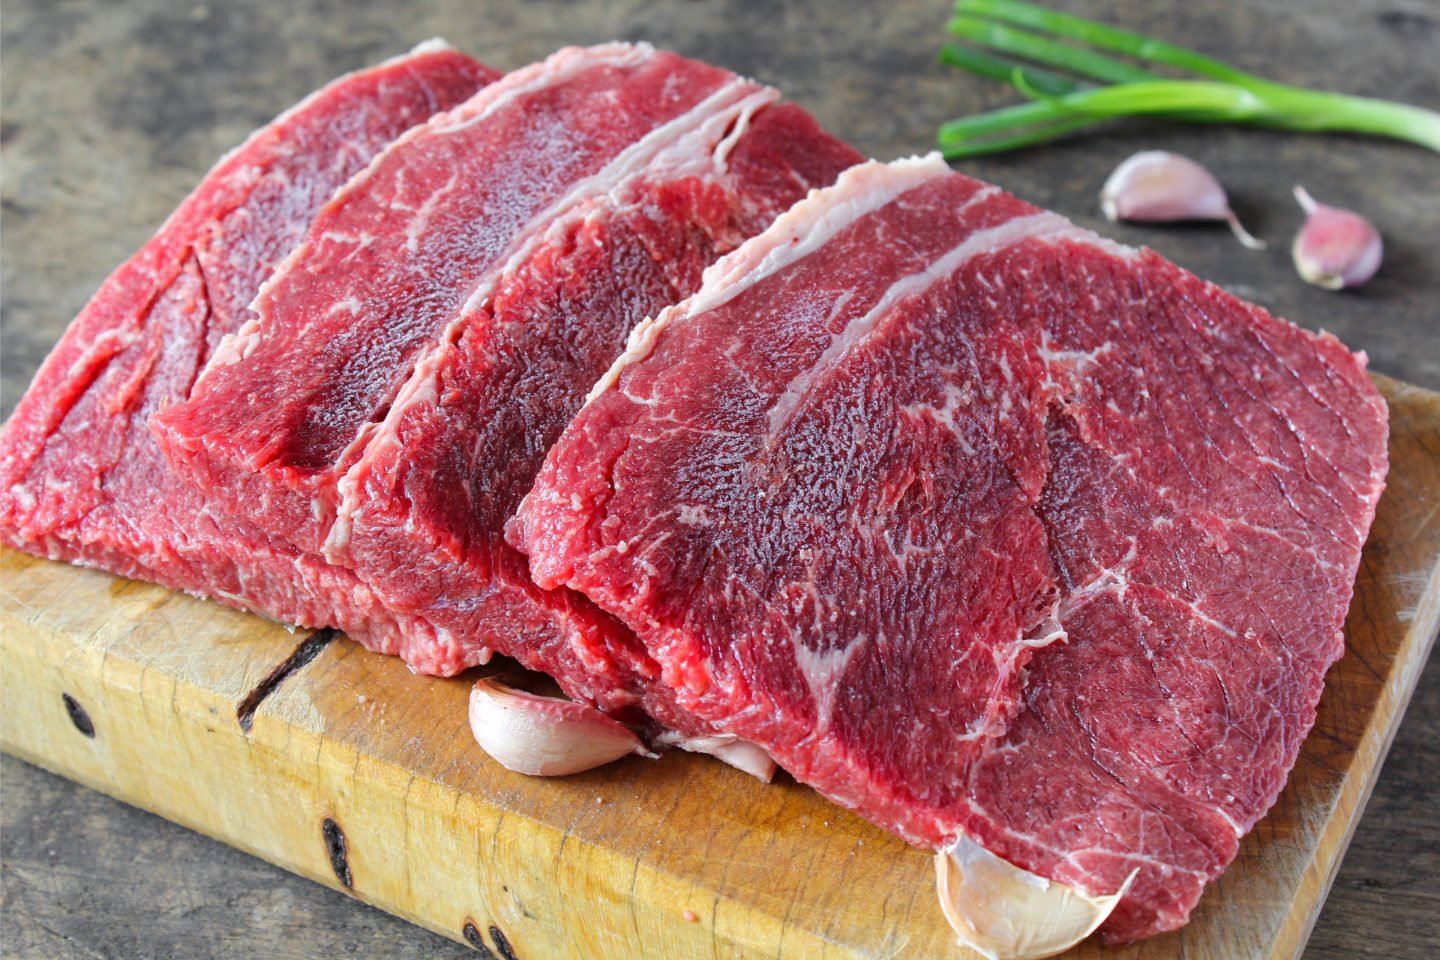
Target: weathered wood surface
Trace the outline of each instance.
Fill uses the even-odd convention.
[[[549,781],[510,774],[483,756],[464,728],[468,679],[414,677],[398,660],[373,655],[328,632],[298,637],[275,625],[150,586],[3,551],[0,555],[0,654],[5,664],[1,745],[6,751],[217,838],[460,941],[477,937],[507,943],[516,957],[934,957],[958,955],[934,899],[930,859],[786,778],[769,787],[703,757],[673,753],[656,763],[635,758],[583,775]],[[1365,556],[1347,626],[1347,655],[1330,673],[1318,720],[1280,802],[1243,843],[1236,863],[1207,893],[1188,928],[1119,951],[1083,944],[1074,956],[1126,960],[1266,958],[1288,960],[1299,955],[1428,653],[1440,612],[1440,395],[1384,380],[1392,411],[1391,477]]]
[[[927,149],[937,121],[1011,99],[996,86],[966,80],[933,65],[946,0],[655,3],[644,0],[404,4],[99,2],[12,0],[0,20],[1,284],[0,414],[9,411],[41,357],[106,272],[138,246],[213,160],[255,126],[335,74],[439,33],[499,67],[515,67],[562,44],[623,37],[649,39],[774,81],[839,133],[883,159]],[[1133,126],[1042,150],[968,165],[967,169],[1127,241],[1148,243],[1190,268],[1304,324],[1330,329],[1371,355],[1375,370],[1440,389],[1440,258],[1433,241],[1440,213],[1434,156],[1416,149],[1339,137],[1302,138],[1264,132]],[[0,852],[4,889],[0,949],[6,956],[462,956],[460,948],[190,833],[6,757],[0,761]],[[1440,15],[1423,0],[1194,0],[1175,2],[1077,0],[1063,5],[1191,43],[1282,79],[1440,105],[1440,73],[1432,65]],[[1440,934],[1440,825],[1433,813],[1440,777],[1440,673],[1427,674],[1306,956],[1431,957]],[[1272,241],[1272,250],[1255,256],[1230,242],[1223,230],[1119,228],[1099,224],[1092,198],[1106,172],[1131,151],[1158,146],[1190,153],[1219,173],[1248,223]],[[1299,219],[1287,190],[1300,179],[1319,197],[1363,209],[1385,230],[1389,254],[1382,274],[1363,293],[1338,297],[1303,286],[1290,273],[1284,241]]]

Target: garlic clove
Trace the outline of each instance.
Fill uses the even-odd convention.
[[[1367,219],[1355,212],[1318,203],[1298,184],[1293,193],[1306,215],[1306,220],[1292,244],[1292,258],[1299,274],[1307,282],[1332,291],[1363,285],[1378,271],[1383,255],[1383,245],[1379,232]]]
[[[689,752],[708,754],[766,783],[771,782],[778,767],[773,758],[759,745],[730,734],[719,734],[708,736],[688,737],[674,731],[667,730],[656,736],[653,742],[658,745],[678,747]]]
[[[475,683],[469,699],[469,722],[476,741],[492,758],[511,771],[538,776],[560,776],[588,770],[632,753],[655,758],[633,731],[591,706],[569,700],[535,695],[511,688],[492,678],[483,678]]]
[[[1200,164],[1182,155],[1163,151],[1143,151],[1128,158],[1115,169],[1102,187],[1100,198],[1101,210],[1109,221],[1166,222],[1197,220],[1226,222],[1242,244],[1251,249],[1263,249],[1266,245],[1246,231],[1230,208],[1227,194],[1216,178]]]
[[[1105,921],[1133,883],[1135,871],[1113,896],[1092,897],[1077,888],[1043,878],[1006,862],[962,833],[951,846],[936,854],[937,888],[942,911],[963,944],[993,960],[1037,960],[1059,954],[1085,939]]]

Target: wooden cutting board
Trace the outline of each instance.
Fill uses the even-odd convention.
[[[465,707],[471,677],[443,680],[414,676],[397,660],[374,655],[331,633],[293,633],[261,619],[147,585],[5,551],[0,556],[0,656],[4,665],[0,747],[10,753],[195,829],[505,960],[727,957],[961,957],[935,903],[931,859],[786,778],[768,787],[707,758],[673,753],[656,762],[633,758],[588,774],[550,781],[513,775],[487,759],[468,736]],[[1186,929],[1119,950],[1084,943],[1076,958],[1293,958],[1305,943],[1435,636],[1440,616],[1440,395],[1377,377],[1392,407],[1391,474],[1365,554],[1347,626],[1348,652],[1329,674],[1317,724],[1276,807],[1242,843],[1237,861],[1207,892]]]

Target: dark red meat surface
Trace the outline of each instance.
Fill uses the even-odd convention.
[[[222,337],[238,329],[261,283],[302,237],[311,220],[332,193],[406,129],[467,98],[498,74],[442,44],[430,43],[407,55],[336,80],[253,135],[217,165],[144,247],[111,275],[55,347],[0,436],[0,536],[22,550],[164,584],[294,623],[317,625],[333,622],[333,602],[368,592],[349,572],[317,561],[214,508],[212,498],[175,478],[146,425],[151,414],[185,398]],[[375,631],[397,630],[404,616],[377,618]]]
[[[453,674],[499,650],[556,676],[569,693],[623,713],[636,705],[656,668],[628,631],[577,593],[536,589],[520,556],[503,541],[503,528],[559,433],[638,321],[698,288],[703,268],[860,157],[795,106],[774,104],[777,93],[722,70],[638,44],[567,50],[499,81],[467,104],[403,138],[321,212],[303,244],[256,300],[256,319],[218,353],[187,403],[172,407],[154,421],[170,457],[208,496],[307,553],[351,570],[370,593],[345,600],[342,625],[396,612],[425,623],[384,648],[423,672]]]
[[[1197,279],[1151,252],[1122,248],[932,161],[857,167],[714,268],[701,292],[638,333],[618,372],[565,430],[510,529],[540,585],[577,589],[637,632],[680,711],[762,746],[799,779],[913,842],[939,849],[962,831],[1016,865],[1096,894],[1111,894],[1136,870],[1135,884],[1103,931],[1123,942],[1182,925],[1205,884],[1234,857],[1237,841],[1275,801],[1313,719],[1326,668],[1339,656],[1352,583],[1386,470],[1387,409],[1356,358],[1331,336],[1310,334]]]

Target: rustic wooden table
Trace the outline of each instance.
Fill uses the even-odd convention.
[[[946,0],[667,3],[624,0],[589,2],[291,3],[7,0],[0,41],[3,351],[0,357],[0,415],[8,414],[50,345],[107,272],[139,245],[222,151],[329,77],[440,34],[499,68],[514,68],[567,43],[642,38],[774,82],[836,132],[882,159],[929,150],[937,122],[1012,99],[1001,88],[944,70],[933,61],[947,13]],[[963,168],[1128,242],[1149,244],[1194,271],[1307,326],[1324,327],[1370,355],[1374,370],[1440,390],[1440,158],[1416,148],[1355,139],[1153,125],[1124,127],[1032,152],[967,164]],[[0,761],[1,954],[19,957],[460,957],[470,951],[195,834],[6,757]],[[1440,11],[1431,0],[1090,1],[1062,5],[1201,48],[1278,79],[1440,107]],[[1431,958],[1440,927],[1440,669],[1426,672],[1306,953],[1307,958]],[[1246,224],[1272,242],[1266,253],[1246,252],[1221,228],[1141,229],[1104,225],[1094,195],[1110,168],[1136,150],[1156,146],[1193,155],[1221,176]],[[1333,295],[1300,284],[1285,252],[1300,215],[1288,192],[1301,181],[1319,198],[1364,210],[1386,234],[1387,258],[1381,274],[1362,292]]]

